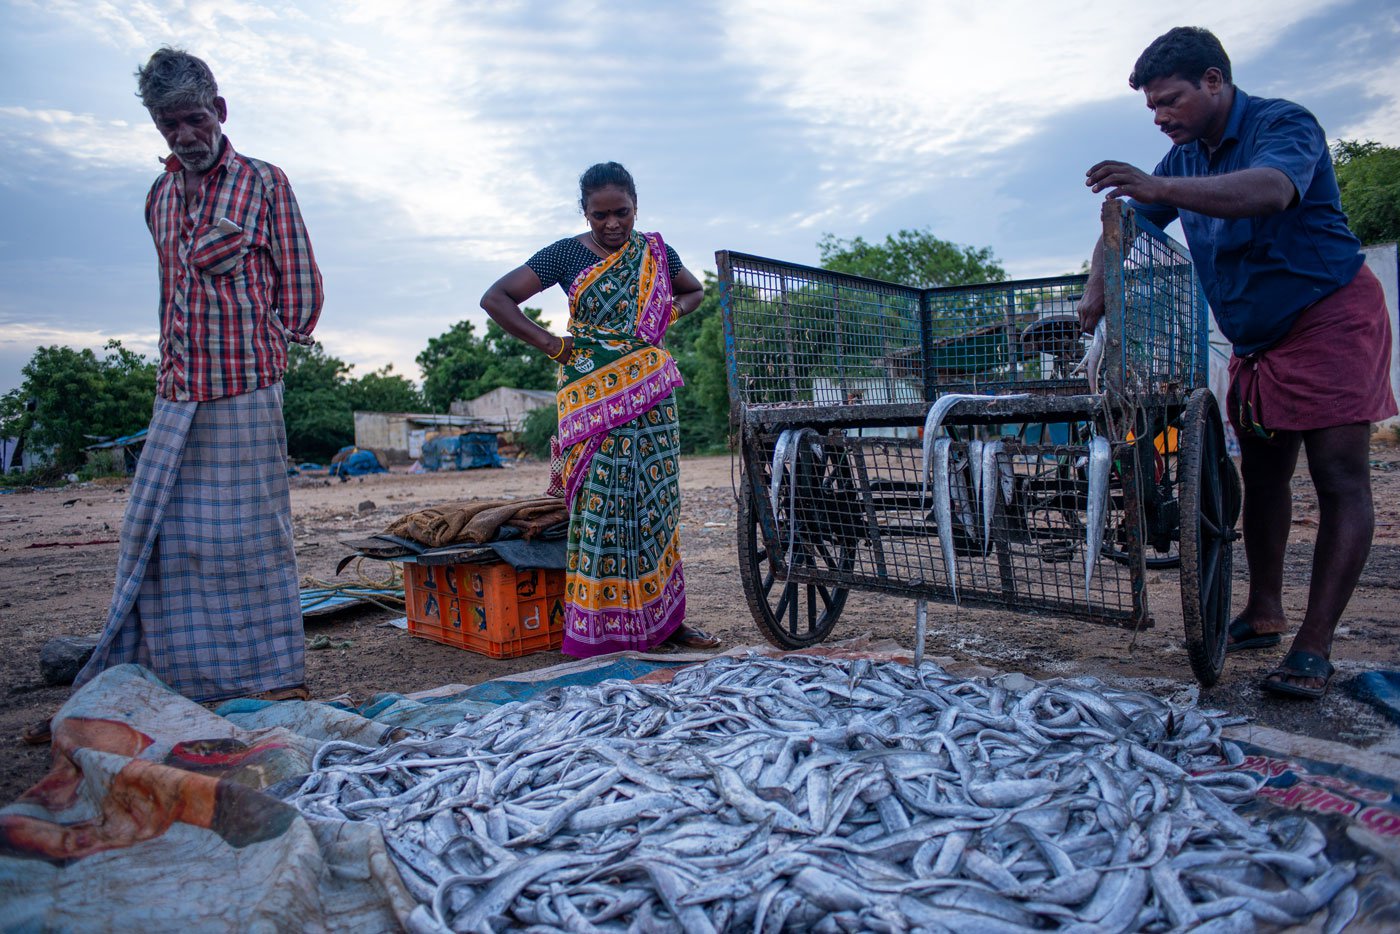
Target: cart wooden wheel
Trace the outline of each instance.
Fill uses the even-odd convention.
[[[754,498],[758,489],[766,489],[766,483],[755,486],[752,481],[755,477],[746,470],[742,480],[738,519],[738,551],[741,580],[748,605],[759,630],[766,640],[777,647],[791,650],[807,647],[821,642],[830,634],[844,607],[849,589],[826,584],[781,580],[771,559],[760,527],[761,515]],[[855,545],[829,535],[799,533],[795,543],[793,565],[805,576],[827,573],[849,573],[855,564]]]
[[[1203,388],[1192,393],[1183,412],[1180,445],[1180,546],[1181,564],[1180,583],[1186,646],[1192,670],[1202,686],[1211,687],[1222,673],[1231,607],[1232,549],[1241,500],[1238,477],[1225,445],[1223,426],[1213,394]]]

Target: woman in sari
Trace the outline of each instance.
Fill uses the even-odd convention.
[[[492,285],[482,297],[481,307],[508,332],[560,363],[557,397],[563,492],[570,514],[563,653],[577,657],[658,647],[715,648],[720,640],[685,624],[685,589],[679,545],[678,423],[673,392],[683,382],[674,361],[661,345],[667,326],[700,305],[704,288],[659,234],[634,231],[637,197],[633,179],[623,166],[611,161],[590,167],[580,179],[580,205],[590,230],[552,243]],[[520,308],[527,299],[557,283],[567,293],[570,312],[567,336],[557,337],[528,318]]]

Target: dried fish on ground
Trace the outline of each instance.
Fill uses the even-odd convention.
[[[620,682],[556,689],[438,734],[408,738],[376,749],[328,742],[293,801],[308,816],[378,822],[406,885],[422,903],[410,920],[416,930],[720,931],[1169,930],[1199,925],[1234,930],[1298,923],[1334,903],[1344,925],[1353,866],[1328,863],[1320,831],[1300,817],[1262,824],[1235,811],[1255,793],[1253,780],[1224,766],[1238,753],[1220,736],[1225,717],[1082,679],[1041,682],[1025,692],[949,675],[935,666],[793,656],[719,659],[679,672],[669,686]]]

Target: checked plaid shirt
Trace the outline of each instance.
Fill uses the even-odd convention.
[[[172,155],[148,194],[145,212],[159,258],[161,286],[158,394],[171,401],[206,401],[244,394],[276,383],[287,369],[287,340],[309,345],[323,302],[322,279],[292,190],[284,173],[276,166],[238,154],[225,137],[219,162],[202,178],[196,203],[186,207],[181,163]]]

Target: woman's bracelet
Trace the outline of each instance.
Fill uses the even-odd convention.
[[[680,319],[684,313],[679,301],[673,298],[672,303],[672,308],[669,323],[673,324]]]
[[[547,357],[551,360],[557,362],[562,362],[568,347],[567,339],[561,338],[561,345],[559,350],[553,354],[547,354]]]

